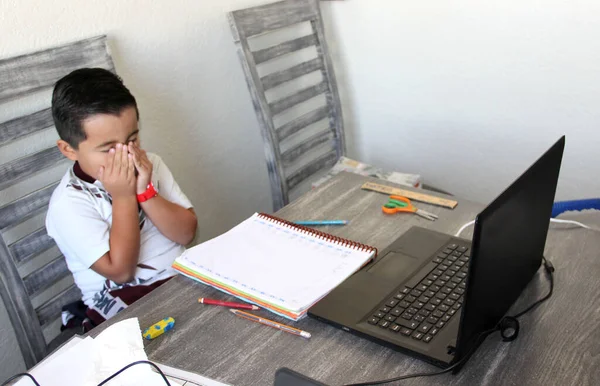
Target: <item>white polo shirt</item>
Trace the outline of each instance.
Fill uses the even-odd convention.
[[[74,277],[76,284],[82,292],[82,299],[89,308],[94,304],[94,296],[98,297],[105,288],[112,289],[122,287],[98,274],[90,268],[96,261],[110,250],[109,238],[112,221],[112,200],[110,195],[103,187],[101,182],[94,179],[83,172],[76,162],[73,167],[67,171],[52,195],[46,219],[46,227],[48,235],[53,238],[66,259],[67,264]],[[139,258],[134,280],[127,285],[148,284],[167,278],[176,274],[171,265],[176,257],[180,256],[184,250],[184,246],[170,240],[161,233],[140,208],[139,213],[140,235],[140,247]],[[181,190],[167,167],[159,156],[149,153],[148,157],[153,165],[152,181],[155,188],[163,198],[187,209],[193,206]]]

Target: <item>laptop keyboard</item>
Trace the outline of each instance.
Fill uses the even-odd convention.
[[[437,265],[415,285],[401,287],[392,297],[386,299],[366,321],[371,324],[379,327],[429,344],[438,333],[459,311],[463,302],[470,251],[468,247],[450,243],[433,260]]]

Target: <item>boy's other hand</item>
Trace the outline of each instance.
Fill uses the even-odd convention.
[[[153,166],[147,156],[146,151],[138,147],[134,142],[130,142],[128,148],[129,146],[129,152],[133,155],[133,159],[135,167],[138,173],[137,182],[136,184],[137,194],[141,194],[145,192],[148,186],[151,181]]]
[[[99,179],[107,191],[114,199],[129,196],[135,196],[136,181],[135,174],[135,167],[132,155],[128,153],[127,145],[117,144],[115,148],[109,150],[108,156],[107,165],[100,168],[99,173]]]

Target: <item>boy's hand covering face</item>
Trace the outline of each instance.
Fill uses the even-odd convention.
[[[130,142],[128,147],[129,151],[132,156],[135,167],[138,173],[136,185],[136,193],[141,194],[146,191],[148,185],[151,181],[153,166],[149,160],[147,156],[146,151],[141,149],[135,142]]]
[[[136,182],[134,161],[132,155],[128,153],[128,146],[117,144],[115,148],[110,149],[108,155],[107,165],[101,167],[98,173],[99,179],[113,199],[135,195]]]

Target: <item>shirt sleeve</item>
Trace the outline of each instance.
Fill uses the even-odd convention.
[[[110,250],[110,224],[103,219],[93,204],[88,201],[86,197],[73,194],[66,196],[60,201],[50,207],[46,219],[46,227],[49,236],[53,238],[57,245],[68,261],[76,261],[86,268],[91,267],[96,261]]]
[[[181,206],[186,209],[192,208],[193,206],[187,197],[180,188],[167,166],[158,155],[149,153],[148,156],[153,165],[153,183],[162,197],[171,202]]]

